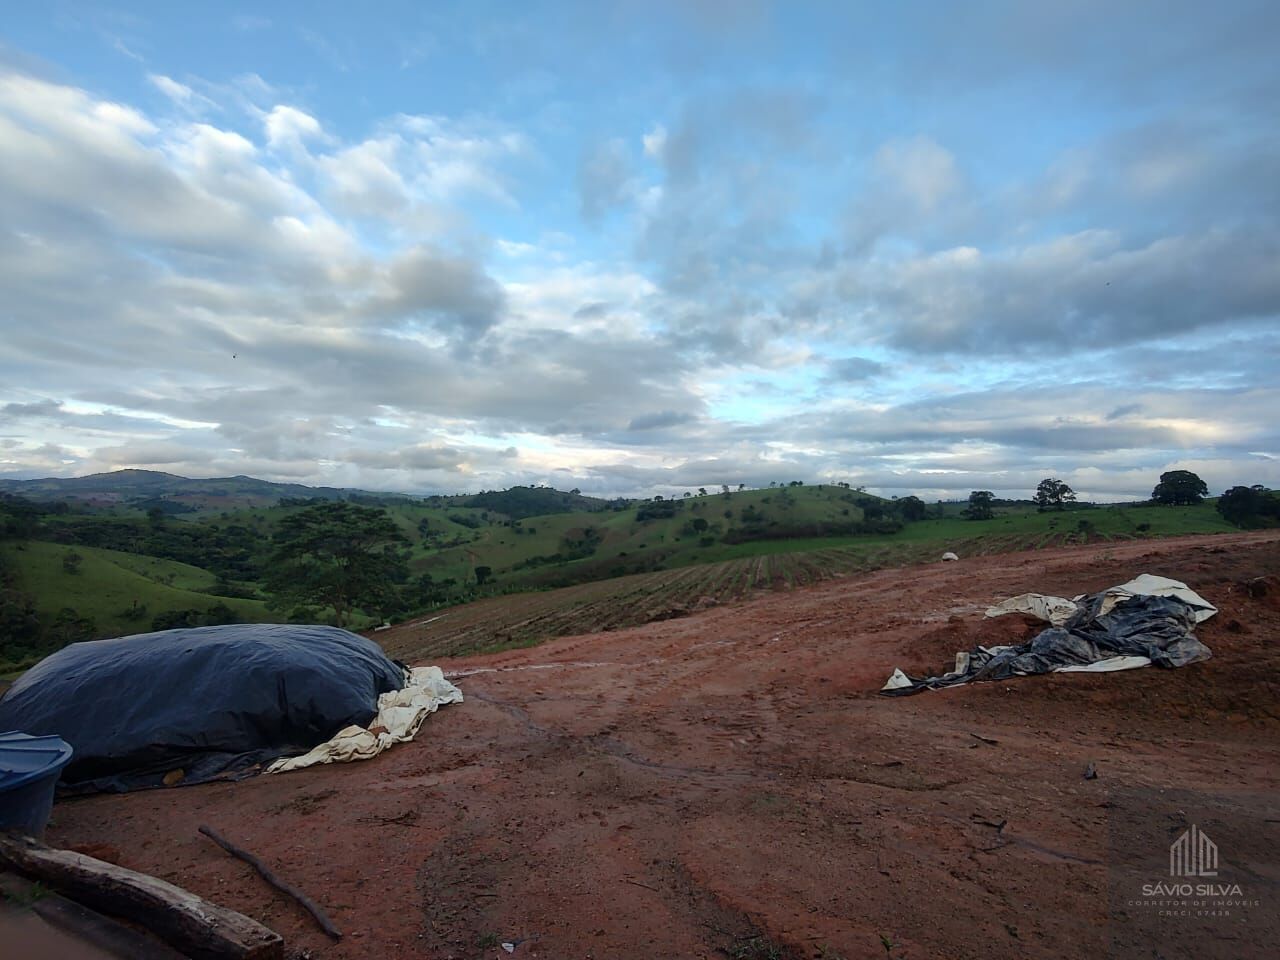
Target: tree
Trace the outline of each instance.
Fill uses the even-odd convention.
[[[291,514],[281,521],[274,538],[276,548],[267,578],[267,588],[279,601],[333,607],[338,626],[345,625],[354,607],[379,604],[395,596],[395,585],[407,579],[406,557],[397,549],[407,541],[383,509],[358,506],[344,501],[329,501]]]
[[[488,581],[492,573],[491,567],[484,565],[474,567],[474,572],[478,586],[481,586]]]
[[[914,495],[909,495],[898,500],[896,505],[904,521],[918,521],[925,518],[927,509],[923,501]]]
[[[1040,482],[1033,499],[1041,513],[1051,509],[1062,510],[1067,502],[1074,502],[1076,498],[1074,491],[1065,482],[1052,478],[1046,478]]]
[[[990,491],[972,491],[968,499],[969,506],[966,513],[969,519],[980,520],[990,519],[993,515],[994,494]]]
[[[1226,520],[1236,526],[1246,528],[1259,528],[1280,525],[1280,492],[1272,491],[1260,485],[1254,485],[1249,487],[1237,486],[1230,489],[1218,497],[1217,510]]]
[[[1197,474],[1186,470],[1175,470],[1161,474],[1159,482],[1153,490],[1151,498],[1155,503],[1170,505],[1194,505],[1200,503],[1208,493],[1207,485]]]
[[[69,574],[78,574],[80,570],[82,559],[81,555],[73,551],[69,551],[62,556],[62,565],[65,572]]]

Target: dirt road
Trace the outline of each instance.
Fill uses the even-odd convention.
[[[621,632],[560,639],[532,649],[441,663],[468,697],[429,720],[418,739],[369,762],[245,781],[74,801],[56,807],[52,842],[111,844],[125,864],[160,875],[262,920],[312,957],[781,958],[1253,957],[1276,942],[1280,761],[1280,534],[1270,532],[1037,551],[869,574]],[[956,649],[1022,639],[1037,630],[1017,617],[983,621],[987,604],[1027,590],[1071,596],[1120,583],[1143,571],[1183,579],[1222,609],[1197,631],[1215,658],[1184,669],[1025,678],[894,699],[876,693],[895,665],[912,673],[947,667]],[[1222,861],[1214,881],[1239,885],[1241,901],[1259,901],[1226,917],[1161,917],[1137,892],[1142,882],[1169,881],[1168,846],[1192,822],[1214,838]],[[293,906],[195,832],[205,822],[258,853],[328,908],[347,937],[333,945]]]

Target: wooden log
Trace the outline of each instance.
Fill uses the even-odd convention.
[[[160,879],[70,851],[52,848],[26,835],[0,832],[0,863],[21,874],[40,881],[86,905],[141,924],[185,954],[197,960],[282,960],[284,953],[282,937],[249,917],[205,900],[195,894]]]
[[[35,883],[10,872],[0,872],[0,893],[19,903],[28,905],[30,910],[52,927],[89,943],[106,953],[131,960],[185,960],[186,956],[159,940],[50,891],[40,889]]]
[[[341,939],[342,934],[333,924],[325,912],[300,890],[277,876],[255,855],[235,845],[206,825],[200,825],[197,830],[211,839],[229,853],[252,866],[263,878],[269,884],[292,898],[308,911],[327,935],[336,941]]]

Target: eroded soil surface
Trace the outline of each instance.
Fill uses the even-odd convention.
[[[1255,957],[1259,916],[1194,920],[1165,947],[1153,946],[1136,906],[1109,920],[1121,872],[1147,870],[1116,825],[1155,820],[1161,825],[1151,880],[1169,880],[1167,844],[1195,818],[1219,841],[1222,877],[1243,884],[1245,896],[1275,897],[1280,761],[1280,534],[1266,532],[1035,551],[851,577],[624,631],[556,640],[536,648],[441,662],[468,698],[429,719],[418,739],[367,762],[250,780],[71,801],[56,806],[51,843],[110,845],[124,865],[156,874],[259,919],[286,936],[292,954],[318,958],[445,957],[643,958],[678,957],[975,958],[1181,956],[1180,942],[1200,956]],[[1197,630],[1215,658],[1184,669],[1033,677],[892,699],[876,693],[895,665],[916,673],[947,668],[956,650],[1028,638],[1039,628],[1017,617],[983,621],[986,605],[1027,590],[1070,596],[1123,582],[1144,571],[1184,580],[1222,610]],[[327,908],[346,937],[332,944],[302,911],[196,832],[206,822],[259,855]]]

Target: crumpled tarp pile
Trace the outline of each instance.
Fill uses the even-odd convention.
[[[1211,658],[1211,652],[1192,632],[1194,626],[1217,613],[1216,607],[1177,580],[1144,574],[1131,581],[1094,594],[1069,599],[1026,593],[988,608],[987,618],[1016,612],[1033,616],[1052,625],[1027,643],[977,648],[957,653],[954,670],[939,677],[914,678],[896,668],[880,692],[887,695],[905,695],[983,680],[995,680],[1053,672],[1104,672],[1148,666],[1179,667]]]
[[[462,692],[444,677],[439,667],[413,667],[403,689],[386,692],[378,698],[377,713],[367,727],[354,724],[345,727],[328,740],[301,756],[277,760],[267,767],[267,773],[287,772],[321,764],[369,759],[398,743],[411,741],[426,718],[445,704],[463,702]]]

